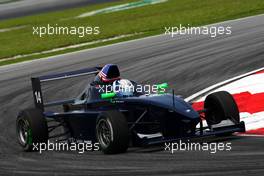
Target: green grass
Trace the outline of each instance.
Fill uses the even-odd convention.
[[[10,28],[20,26],[26,26],[25,28],[4,32],[0,32],[0,59],[12,57],[18,55],[28,54],[81,43],[108,38],[120,35],[138,33],[142,31],[143,35],[132,37],[110,42],[103,43],[77,49],[72,49],[56,53],[37,56],[28,57],[15,60],[0,62],[1,65],[32,59],[49,56],[55,54],[59,54],[76,50],[104,45],[131,39],[158,34],[165,32],[164,27],[173,26],[179,26],[179,24],[197,26],[248,16],[264,13],[264,1],[262,0],[212,0],[169,0],[168,2],[154,5],[146,6],[134,9],[106,14],[101,14],[80,19],[75,19],[71,18],[79,15],[83,13],[97,9],[127,2],[135,2],[132,0],[124,0],[117,2],[90,6],[57,12],[43,14],[3,21],[0,24],[0,29]],[[101,30],[100,35],[93,35],[82,38],[73,35],[47,36],[41,38],[33,34],[32,26],[45,26],[48,24],[53,25],[58,24],[58,26],[99,26]]]

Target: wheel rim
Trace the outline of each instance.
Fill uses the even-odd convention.
[[[27,121],[23,119],[20,119],[18,122],[18,128],[17,126],[18,132],[17,130],[18,134],[18,138],[20,143],[24,146],[28,144],[30,134],[30,130],[29,125]]]
[[[113,137],[112,133],[113,134],[111,125],[109,121],[104,119],[100,119],[102,120],[99,120],[97,127],[97,133],[98,141],[101,145],[101,147],[106,148],[109,146],[112,140],[112,135]]]

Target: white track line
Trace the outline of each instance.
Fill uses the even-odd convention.
[[[230,83],[234,81],[250,75],[260,71],[264,70],[264,67],[263,67],[259,69],[257,69],[252,71],[241,75],[224,81],[211,86],[196,93],[186,98],[185,97],[185,101],[187,101],[188,102],[198,98],[202,96],[201,95],[205,94],[223,85]]]

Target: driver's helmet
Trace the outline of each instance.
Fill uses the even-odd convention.
[[[113,64],[108,64],[104,66],[95,78],[94,81],[98,84],[112,84],[115,80],[119,80],[120,78],[120,74],[118,66]]]
[[[117,80],[113,82],[113,89],[114,91],[117,95],[118,96],[124,97],[133,96],[134,92],[134,86],[132,82],[130,80],[126,79],[119,79],[121,80]]]

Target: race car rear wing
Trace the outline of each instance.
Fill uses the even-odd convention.
[[[51,75],[47,75],[38,77],[32,77],[31,79],[33,94],[34,101],[35,107],[42,110],[43,111],[46,106],[63,104],[64,103],[73,100],[67,100],[52,102],[47,102],[45,105],[44,102],[41,86],[41,83],[55,81],[59,80],[66,79],[83,76],[89,75],[98,74],[102,67],[94,67],[92,68],[88,68],[74,71],[61,73]]]

